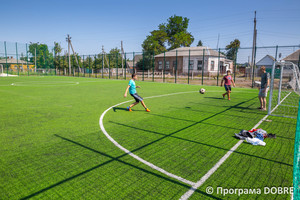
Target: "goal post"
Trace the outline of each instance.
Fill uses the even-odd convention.
[[[275,116],[292,118],[296,119],[298,112],[300,92],[299,75],[299,68],[294,63],[290,62],[274,62],[272,68],[271,72],[270,91],[268,109],[268,115]]]

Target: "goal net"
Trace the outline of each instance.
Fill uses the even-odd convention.
[[[293,118],[297,119],[298,108],[300,93],[299,76],[300,78],[299,69],[294,63],[288,62],[274,62],[271,72],[270,91],[269,99],[268,114],[275,116]]]

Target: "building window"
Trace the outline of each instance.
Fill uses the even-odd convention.
[[[202,60],[198,60],[197,66],[197,70],[202,70],[203,61]]]
[[[192,70],[193,70],[194,66],[194,60],[190,60],[189,63],[189,69]]]
[[[211,71],[215,70],[214,69],[215,62],[213,61],[211,61]]]
[[[170,65],[169,61],[166,61],[166,67],[165,65],[166,69],[170,69]]]
[[[176,61],[173,61],[173,68],[176,68]]]
[[[162,69],[162,61],[158,61],[158,69]]]

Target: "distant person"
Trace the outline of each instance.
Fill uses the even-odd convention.
[[[259,91],[259,95],[260,105],[261,105],[258,109],[265,111],[266,111],[266,99],[269,88],[270,78],[270,74],[266,72],[266,70],[265,66],[262,66],[260,70],[261,70],[262,73],[261,78],[261,86]]]
[[[138,95],[136,91],[136,88],[140,88],[140,86],[136,86],[135,81],[136,79],[137,81],[137,76],[134,72],[134,74],[132,74],[132,79],[130,80],[125,92],[124,96],[126,99],[128,90],[129,90],[130,95],[134,98],[136,102],[135,102],[129,106],[127,108],[128,111],[132,111],[131,108],[136,105],[140,102],[141,102],[141,103],[145,109],[145,111],[150,112],[150,111],[146,106],[143,101],[143,98]]]
[[[226,92],[227,93],[222,94],[222,95],[224,99],[226,95],[228,96],[228,100],[230,100],[231,86],[231,82],[235,88],[235,84],[230,74],[231,74],[231,71],[229,70],[227,70],[227,75],[224,76],[221,82],[221,88],[223,84],[223,80],[225,82],[224,85]]]

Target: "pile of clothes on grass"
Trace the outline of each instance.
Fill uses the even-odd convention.
[[[265,138],[276,138],[276,135],[271,133],[268,134],[266,131],[260,128],[256,129],[253,129],[248,131],[246,130],[241,130],[240,133],[236,134],[235,132],[235,137],[241,140],[245,140],[249,143],[253,145],[258,145],[265,146],[266,144],[264,141]]]

